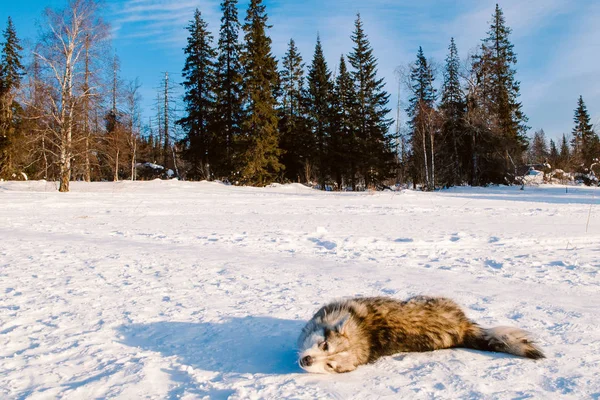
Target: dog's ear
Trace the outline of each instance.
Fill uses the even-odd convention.
[[[344,335],[346,334],[349,320],[350,320],[350,316],[346,315],[337,322],[334,328],[335,332]]]

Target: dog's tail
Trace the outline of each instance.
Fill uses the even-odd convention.
[[[509,327],[497,327],[486,329],[478,327],[472,333],[465,336],[463,344],[464,347],[478,350],[498,352],[502,352],[532,359],[546,358],[541,349],[535,345],[528,332],[517,328]]]

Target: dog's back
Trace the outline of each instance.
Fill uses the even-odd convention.
[[[394,354],[400,352],[421,352],[460,346],[466,337],[478,335],[480,328],[468,319],[459,306],[451,300],[445,298],[417,296],[404,301],[384,297],[362,298],[353,299],[346,302],[350,310],[354,310],[353,315],[360,321],[359,328],[355,334],[365,335],[369,338],[370,346],[369,363],[382,356]]]

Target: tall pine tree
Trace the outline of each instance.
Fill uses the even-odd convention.
[[[238,17],[237,0],[223,0],[221,7],[223,13],[218,44],[218,57],[216,68],[215,97],[216,101],[215,125],[214,130],[218,136],[216,141],[220,144],[221,172],[223,176],[232,177],[239,150],[237,144],[240,138],[243,113],[243,81],[243,75],[240,61],[241,47],[239,40],[240,23]]]
[[[318,36],[312,63],[309,69],[308,78],[308,104],[310,121],[315,142],[314,157],[314,164],[317,168],[318,180],[322,189],[325,189],[326,181],[326,177],[329,171],[328,164],[328,145],[330,136],[331,114],[331,95],[333,87],[331,80],[331,73],[328,68],[324,56],[320,39]]]
[[[550,151],[548,145],[545,133],[542,128],[534,133],[529,150],[529,163],[536,164],[542,164],[547,162],[550,155]]]
[[[352,77],[347,68],[345,57],[341,55],[338,73],[336,78],[332,101],[332,120],[330,141],[329,148],[329,154],[331,165],[331,174],[336,183],[338,190],[343,189],[344,183],[344,177],[348,180],[354,190],[356,190],[357,160],[359,156],[359,151],[356,139],[355,117],[357,108],[356,96],[354,84]]]
[[[304,76],[304,66],[302,58],[292,38],[289,43],[288,50],[282,61],[283,68],[280,73],[281,79],[281,99],[279,128],[281,137],[282,161],[285,167],[285,177],[292,181],[308,181],[307,172],[310,172],[310,164],[314,146],[314,141],[308,125]]]
[[[283,167],[279,160],[281,153],[279,142],[276,93],[279,83],[276,58],[271,53],[271,40],[267,35],[266,30],[271,27],[267,24],[268,18],[262,0],[251,0],[243,28],[245,35],[244,47],[241,59],[244,72],[245,115],[242,127],[242,142],[243,150],[240,162],[241,173],[240,180],[243,183],[261,186],[271,183],[278,177]]]
[[[571,150],[570,150],[566,134],[563,134],[561,141],[559,156],[559,160],[558,167],[561,169],[566,170],[570,169],[571,165]]]
[[[592,163],[594,159],[600,157],[598,146],[598,135],[593,131],[593,126],[590,121],[590,116],[582,96],[579,96],[577,107],[575,110],[574,119],[575,126],[572,131],[572,138],[571,142],[573,150],[573,154],[574,162],[578,165],[583,165],[588,168]]]
[[[454,38],[451,41],[444,71],[444,81],[442,89],[442,99],[440,107],[443,114],[444,121],[442,129],[444,144],[440,151],[440,156],[443,164],[448,166],[443,173],[441,180],[445,185],[459,185],[467,179],[464,173],[470,160],[469,142],[465,136],[466,130],[466,100],[461,88],[460,77],[460,60]]]
[[[302,94],[304,83],[304,65],[302,57],[299,52],[294,40],[290,39],[287,52],[282,61],[282,70],[280,74],[282,94],[282,102],[281,106],[283,115],[288,116],[298,116],[301,112]]]
[[[550,147],[548,161],[549,162],[551,167],[554,169],[558,168],[557,164],[559,160],[559,152],[556,143],[553,139],[550,139]]]
[[[411,169],[413,177],[413,183],[424,183],[427,190],[434,189],[434,149],[432,145],[436,127],[435,110],[436,91],[433,86],[434,77],[432,69],[424,54],[422,47],[418,48],[417,59],[411,68],[410,82],[412,91],[407,110],[411,132]]]
[[[17,36],[15,28],[11,17],[8,17],[7,26],[3,34],[4,40],[2,44],[2,51],[0,61],[0,95],[4,95],[8,92],[20,86],[24,68],[23,67],[20,53],[23,49]]]
[[[7,26],[3,34],[4,40],[2,44],[0,59],[0,177],[11,177],[13,170],[12,161],[14,153],[16,149],[16,140],[18,119],[17,116],[20,107],[15,101],[17,91],[20,86],[23,69],[20,53],[23,49],[17,36],[16,31],[11,18],[9,17],[7,22]]]
[[[497,3],[487,36],[483,41],[480,54],[476,58],[476,68],[487,78],[481,80],[480,84],[486,107],[491,114],[490,118],[494,121],[496,137],[489,144],[494,148],[488,148],[484,151],[489,154],[487,162],[493,163],[486,168],[500,173],[496,176],[483,177],[484,180],[499,183],[513,182],[510,178],[516,174],[517,165],[521,163],[523,151],[527,149],[527,142],[526,131],[530,128],[526,125],[528,120],[522,110],[522,105],[518,100],[520,88],[520,82],[515,79],[517,58],[514,47],[509,38],[512,31],[506,24],[503,12]]]
[[[190,164],[189,175],[191,179],[210,179],[221,174],[219,162],[224,158],[214,130],[215,102],[214,94],[215,80],[215,66],[214,61],[216,53],[212,45],[212,36],[208,30],[208,26],[202,17],[200,11],[196,8],[193,19],[187,28],[189,32],[188,43],[185,49],[186,59],[183,73],[185,92],[184,100],[187,115],[177,122],[184,128],[187,144],[184,157]]]
[[[390,111],[388,107],[389,95],[384,89],[384,79],[377,77],[377,62],[367,36],[363,28],[363,24],[359,13],[355,22],[355,29],[351,37],[354,47],[348,58],[353,70],[351,74],[355,85],[357,105],[354,115],[354,124],[357,130],[357,148],[361,157],[357,159],[358,167],[366,187],[379,184],[390,176],[395,158],[393,153],[392,138],[388,131],[393,121],[387,117]]]

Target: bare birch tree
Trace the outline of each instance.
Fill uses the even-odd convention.
[[[140,108],[141,98],[139,91],[141,85],[137,79],[129,83],[125,93],[125,99],[127,110],[127,122],[128,136],[127,141],[129,146],[130,156],[131,178],[132,182],[136,180],[136,163],[138,142],[140,138],[141,132]]]
[[[94,0],[69,0],[67,8],[59,11],[48,9],[45,14],[48,31],[43,38],[39,51],[34,53],[46,68],[51,82],[52,92],[48,99],[51,103],[50,111],[53,122],[50,126],[58,152],[58,161],[60,173],[59,180],[59,192],[68,192],[72,169],[74,131],[76,110],[82,106],[82,102],[91,95],[92,88],[78,84],[85,74],[85,67],[81,65],[85,60],[86,48],[105,39],[109,35],[106,26],[98,16],[98,3]]]

